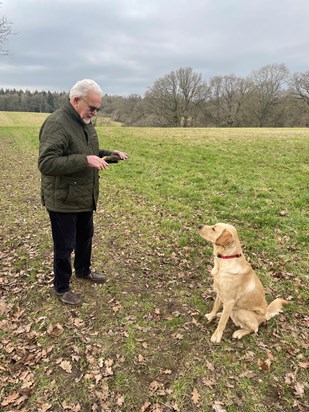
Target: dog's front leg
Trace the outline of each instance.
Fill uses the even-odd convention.
[[[219,298],[218,294],[217,294],[212,311],[210,313],[205,315],[205,316],[208,320],[210,322],[215,318],[217,314],[221,307],[222,303],[221,299]]]
[[[232,312],[232,310],[234,306],[234,301],[231,301],[223,305],[223,311],[216,330],[212,336],[211,338],[211,342],[216,343],[220,343],[224,329],[225,329],[227,322]]]

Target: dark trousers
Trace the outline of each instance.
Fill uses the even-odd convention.
[[[86,276],[90,273],[92,240],[94,230],[93,225],[93,212],[67,213],[48,211],[50,217],[54,247],[54,287],[56,292],[63,293],[70,290],[69,284],[72,274],[72,268],[71,257],[73,250],[75,251],[74,266],[76,276],[81,277]]]

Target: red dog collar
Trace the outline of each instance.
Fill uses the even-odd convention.
[[[218,254],[217,257],[223,259],[230,259],[237,258],[241,257],[241,254],[238,254],[229,256],[225,256]]]

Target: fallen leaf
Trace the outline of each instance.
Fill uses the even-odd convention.
[[[111,367],[106,367],[104,373],[105,378],[107,376],[111,376],[113,375],[113,371]]]
[[[117,404],[118,406],[122,406],[124,403],[124,396],[122,395],[123,396],[119,396],[117,400]]]
[[[212,406],[212,408],[213,408],[215,412],[226,412],[226,409],[221,406],[223,405],[219,402],[215,402]]]
[[[257,363],[260,368],[265,371],[269,371],[270,369],[271,361],[269,358],[264,361],[263,361],[260,359],[257,360]]]
[[[68,373],[71,373],[72,371],[72,366],[70,362],[68,361],[62,361],[59,366]]]
[[[79,318],[75,318],[73,322],[74,324],[77,328],[82,328],[80,327],[84,326],[84,322],[83,320]]]
[[[205,386],[210,387],[211,387],[217,384],[217,381],[215,379],[211,378],[212,379],[204,378],[203,377],[202,381]]]
[[[300,383],[296,382],[294,386],[295,390],[295,395],[301,398],[303,397],[304,393],[304,391],[305,385]]]
[[[0,315],[2,315],[8,312],[9,309],[11,305],[7,304],[6,302],[1,299],[0,302]]]
[[[100,381],[101,381],[103,377],[102,374],[98,373],[94,375],[94,378],[97,385]]]
[[[154,392],[160,387],[160,383],[157,381],[152,381],[154,382],[150,383],[149,388],[151,392]]]
[[[47,332],[50,336],[59,337],[63,332],[63,328],[61,324],[58,323],[54,325],[50,324],[47,330]]]
[[[11,354],[15,349],[15,347],[10,343],[5,346],[5,351],[9,354]]]
[[[13,392],[11,393],[2,401],[1,406],[6,406],[11,404],[15,402],[16,400],[20,395],[18,392]]]
[[[24,395],[20,396],[14,403],[14,406],[18,406],[20,405],[28,399],[28,396]]]
[[[192,394],[192,400],[193,402],[196,406],[199,405],[200,399],[200,395],[196,388],[194,388]]]
[[[112,359],[107,359],[104,363],[106,367],[109,367],[113,366],[114,362],[114,360]]]
[[[142,406],[140,410],[140,412],[146,412],[146,411],[151,405],[152,404],[148,401],[146,401]]]
[[[140,353],[138,356],[138,361],[141,362],[139,363],[144,362],[144,358]]]
[[[50,404],[45,404],[41,406],[38,412],[46,412],[53,406]]]
[[[285,383],[289,385],[294,382],[296,381],[296,377],[295,374],[290,372],[291,373],[286,374],[285,377]]]
[[[215,369],[214,365],[210,362],[207,360],[206,359],[206,363],[207,369],[208,369],[212,371],[216,370]]]

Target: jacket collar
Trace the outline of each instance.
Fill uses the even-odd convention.
[[[81,125],[86,126],[85,124],[78,113],[70,102],[71,101],[67,101],[64,106],[64,110],[76,121],[81,124]]]

